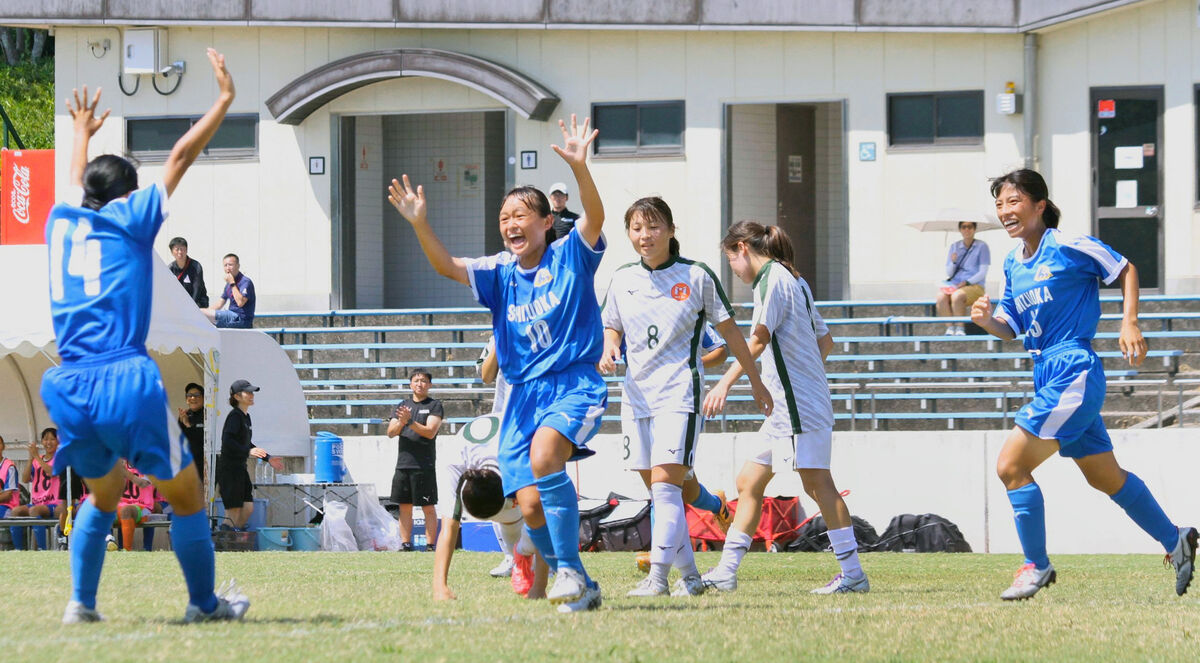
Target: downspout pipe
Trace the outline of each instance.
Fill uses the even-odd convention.
[[[1024,33],[1024,73],[1025,89],[1023,103],[1024,162],[1026,168],[1035,169],[1037,164],[1036,153],[1037,116],[1038,101],[1037,52],[1038,42],[1036,33]]]

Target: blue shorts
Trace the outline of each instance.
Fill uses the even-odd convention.
[[[599,429],[601,416],[607,406],[607,387],[593,365],[578,364],[558,373],[547,374],[523,383],[512,385],[502,421],[501,436],[498,447],[498,462],[506,496],[512,497],[519,490],[535,483],[531,465],[530,452],[533,435],[539,428],[548,427],[558,431],[577,448],[570,460],[577,460],[595,454],[585,446]]]
[[[58,424],[60,443],[54,458],[55,471],[60,474],[69,466],[83,478],[97,478],[106,475],[122,457],[142,473],[164,480],[173,478],[192,462],[188,446],[170,409],[158,367],[141,348],[128,348],[50,369],[44,375],[40,394],[52,420]]]
[[[1051,347],[1035,357],[1034,376],[1035,398],[1019,411],[1015,419],[1016,424],[1036,437],[1057,440],[1060,446],[1059,454],[1065,457],[1080,458],[1114,450],[1100,413],[1106,395],[1106,380],[1102,363],[1086,341],[1067,341]]]

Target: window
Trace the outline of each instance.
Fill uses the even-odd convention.
[[[165,161],[177,140],[199,120],[201,116],[180,117],[126,118],[126,148],[128,152],[143,162]],[[205,160],[254,158],[258,156],[257,132],[259,119],[257,114],[244,115],[227,115],[198,159]]]
[[[889,144],[893,146],[920,145],[977,145],[982,143],[983,133],[983,90],[930,93],[892,94],[887,95]]]
[[[594,104],[592,111],[594,125],[600,132],[594,144],[596,155],[623,155],[628,156],[683,155],[684,101],[656,102]]]

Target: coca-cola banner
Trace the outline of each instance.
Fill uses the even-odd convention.
[[[47,216],[54,203],[54,150],[7,150],[0,150],[0,244],[44,244],[44,229]]]

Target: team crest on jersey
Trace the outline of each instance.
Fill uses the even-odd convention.
[[[690,296],[691,292],[690,287],[687,283],[680,282],[673,285],[671,289],[671,297],[677,301],[686,301]]]
[[[1052,277],[1052,273],[1047,265],[1040,265],[1035,274],[1033,280],[1038,282],[1048,280]]]
[[[548,284],[552,281],[553,277],[551,273],[548,269],[543,267],[536,273],[533,286],[538,287]]]

